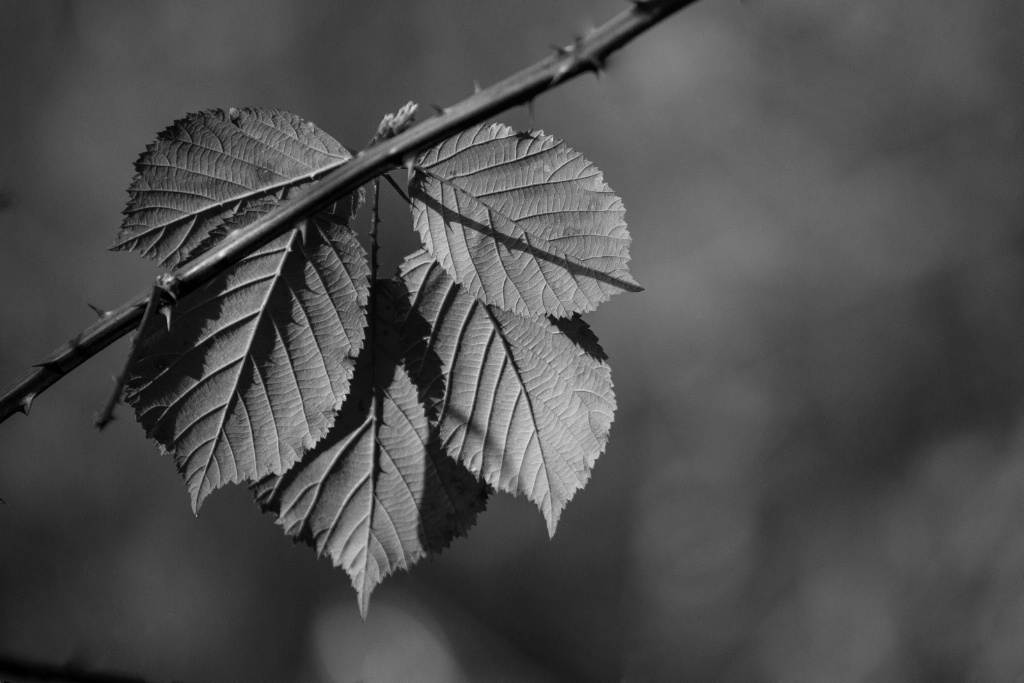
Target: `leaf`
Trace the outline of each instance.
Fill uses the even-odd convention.
[[[607,360],[588,326],[578,316],[571,319],[526,318],[481,303],[460,286],[423,250],[407,258],[399,273],[410,294],[408,334],[415,338],[407,357],[411,375],[421,388],[438,427],[439,437],[448,454],[497,489],[526,496],[540,507],[552,536],[561,512],[577,490],[585,485],[594,462],[603,451],[616,405]]]
[[[172,330],[168,331],[162,317],[143,333],[138,359],[128,373],[126,398],[149,435],[172,455],[187,484],[195,511],[212,490],[226,483],[255,479],[284,472],[327,433],[348,391],[356,357],[363,343],[368,282],[366,256],[353,233],[345,226],[351,202],[347,200],[316,215],[304,230],[296,228],[256,251],[174,306]],[[276,202],[266,198],[246,208],[248,214],[266,213]],[[254,217],[240,214],[243,223]]]
[[[276,513],[285,533],[304,541],[347,571],[359,596],[360,612],[365,616],[371,591],[384,577],[446,547],[454,536],[465,535],[485,505],[488,489],[460,465],[444,455],[431,435],[428,421],[414,385],[398,356],[395,303],[403,295],[396,283],[379,281],[374,297],[376,343],[367,343],[360,357],[353,385],[353,398],[346,402],[330,435],[282,477],[268,477],[255,487],[257,500],[264,509]]]
[[[233,217],[245,214],[246,208],[262,199],[279,199],[283,189],[314,179],[352,158],[351,153],[322,130],[292,114],[272,109],[232,109],[228,111],[212,110],[187,115],[159,134],[135,163],[137,173],[129,189],[130,199],[113,250],[135,250],[170,269],[201,253],[200,246],[207,247],[210,232]]]
[[[523,315],[549,314],[561,317],[592,310],[616,292],[642,290],[627,271],[629,237],[621,201],[604,182],[602,175],[590,162],[562,142],[542,133],[517,133],[507,126],[495,124],[488,127],[475,126],[423,153],[414,166],[410,186],[414,223],[427,249],[455,281],[465,287],[470,294],[488,304]]]

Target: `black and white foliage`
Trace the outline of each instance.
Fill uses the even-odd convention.
[[[640,290],[627,269],[629,239],[622,204],[590,161],[552,136],[494,125],[472,127],[420,154],[411,164],[409,190],[412,223],[426,247],[409,256],[394,279],[379,279],[350,225],[365,193],[352,193],[236,263],[160,316],[148,319],[126,379],[126,398],[149,435],[173,456],[196,510],[211,491],[227,483],[250,482],[261,508],[274,514],[287,534],[306,542],[349,573],[365,615],[371,590],[387,575],[441,549],[472,526],[491,489],[524,495],[539,507],[552,535],[565,505],[583,485],[606,443],[615,408],[609,367],[593,333],[579,316],[617,292]],[[287,112],[261,109],[200,112],[173,123],[139,158],[123,225],[114,249],[132,249],[168,265],[187,263],[267,213],[310,190],[321,175],[353,156],[319,128]],[[371,250],[377,250],[375,214]],[[384,125],[383,139],[397,133]]]

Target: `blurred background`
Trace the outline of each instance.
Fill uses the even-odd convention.
[[[467,540],[377,588],[364,624],[346,575],[288,540],[240,486],[218,491],[194,518],[180,477],[124,409],[103,434],[91,427],[128,349],[123,339],[39,397],[31,411],[0,428],[0,654],[135,673],[154,681],[596,681],[915,682],[1024,680],[1024,25],[1018,1],[703,0],[624,48],[600,80],[587,76],[543,96],[534,104],[533,125],[562,138],[597,164],[627,206],[635,276],[648,290],[616,297],[588,318],[611,359],[619,408],[608,449],[549,541],[539,512],[527,500],[497,495]],[[382,115],[410,101],[448,105],[545,55],[625,8],[621,0],[132,3],[5,0],[0,5],[0,365],[0,384],[12,380],[94,319],[86,303],[111,308],[148,287],[158,269],[133,254],[105,252],[117,231],[136,157],[159,131],[187,112],[210,107],[267,106],[295,111],[355,150],[366,144]],[[383,212],[387,272],[417,243],[401,201],[387,192]],[[531,116],[521,107],[499,119],[525,129]]]

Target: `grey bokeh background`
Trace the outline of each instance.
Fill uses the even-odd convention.
[[[647,292],[617,297],[588,318],[611,358],[619,406],[609,448],[549,542],[539,513],[526,501],[498,495],[467,540],[378,588],[363,624],[345,574],[289,542],[240,487],[216,493],[196,520],[170,460],[160,456],[126,412],[102,435],[90,426],[127,349],[123,339],[37,399],[31,416],[0,424],[0,597],[0,652],[187,681],[1020,681],[1024,673],[1024,24],[1017,0],[935,1],[704,0],[628,46],[601,79],[578,80],[537,100],[533,123],[587,154],[624,200],[634,240],[632,270]],[[11,380],[93,319],[86,302],[112,307],[147,287],[157,270],[134,255],[104,251],[116,232],[136,154],[170,121],[200,108],[259,105],[294,110],[356,149],[370,137],[381,115],[410,100],[447,105],[533,61],[622,9],[621,1],[70,3],[4,0],[0,7],[0,215],[0,382]],[[384,214],[389,265],[416,244],[400,202],[388,194]],[[529,114],[521,108],[501,120],[526,128]]]

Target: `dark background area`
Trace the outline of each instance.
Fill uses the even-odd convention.
[[[588,318],[611,359],[619,408],[608,449],[549,541],[540,514],[527,500],[498,495],[472,532],[439,558],[388,579],[375,593],[364,624],[346,574],[290,542],[239,486],[216,492],[195,519],[179,476],[124,409],[103,434],[91,427],[128,349],[123,339],[38,398],[31,412],[0,427],[0,652],[134,673],[159,681],[888,681],[1021,681],[1024,673],[1024,25],[1017,0],[927,1],[704,0],[648,33],[613,58],[603,78],[583,77],[538,99],[533,123],[586,154],[624,201],[633,241],[631,270],[647,291],[615,297]],[[408,101],[448,105],[545,55],[625,7],[621,1],[223,2],[187,3],[3,1],[0,5],[0,291],[0,383],[12,380],[94,319],[85,303],[111,307],[147,288],[158,269],[135,255],[104,251],[116,234],[135,158],[159,131],[190,110],[267,105],[296,112],[356,150],[370,138],[381,116]],[[386,272],[417,243],[402,202],[389,192],[383,210]],[[522,107],[499,119],[525,129],[530,116]]]

